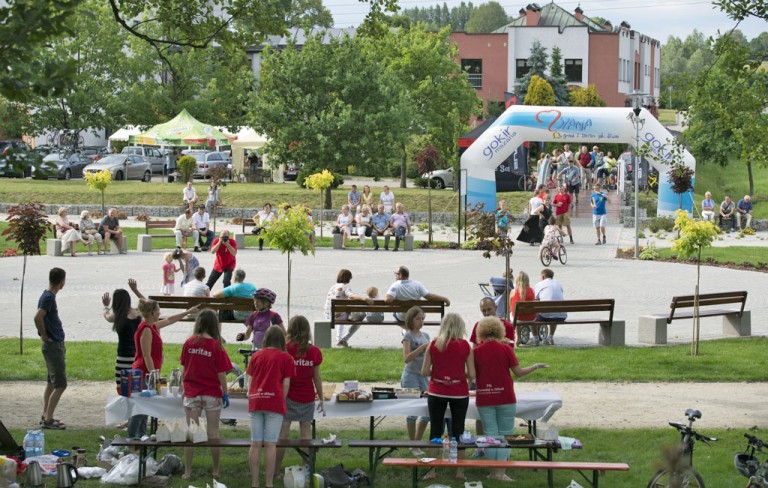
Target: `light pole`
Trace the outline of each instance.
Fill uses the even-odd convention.
[[[634,217],[635,237],[634,258],[639,259],[639,166],[640,161],[638,156],[639,148],[639,133],[644,124],[645,120],[638,117],[642,109],[642,105],[644,94],[635,92],[630,96],[632,103],[633,110],[628,117],[631,121],[634,127],[636,132],[634,152],[634,163],[633,167],[634,177]]]

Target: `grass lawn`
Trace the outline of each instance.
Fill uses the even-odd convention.
[[[677,110],[671,109],[658,109],[658,120],[664,125],[674,125],[676,122],[676,118]]]
[[[686,344],[656,347],[595,347],[575,349],[565,348],[548,348],[518,349],[518,357],[523,365],[539,362],[550,363],[552,368],[538,372],[535,381],[593,381],[648,382],[662,381],[685,382],[694,381],[705,382],[718,381],[723,382],[768,381],[768,372],[763,368],[755,368],[754,364],[761,364],[768,346],[768,338],[744,338],[703,341],[700,345],[700,357],[689,357],[690,346]],[[399,349],[323,349],[324,359],[321,372],[324,382],[341,382],[352,377],[364,382],[379,382],[398,383],[403,368],[402,353]],[[70,380],[109,381],[114,378],[114,361],[117,344],[101,342],[72,342],[67,344],[67,373]],[[0,338],[0,357],[5,357],[15,367],[0,369],[0,381],[42,379],[38,339],[24,339],[24,355],[19,355],[18,338]],[[164,344],[164,372],[169,374],[172,367],[177,367],[182,344]],[[242,356],[237,353],[239,344],[226,344],[231,359],[241,364]],[[377,368],[360,368],[360,364],[375,364]]]
[[[659,418],[659,429],[638,429],[612,430],[610,425],[602,429],[573,429],[561,430],[560,435],[577,438],[584,444],[582,450],[560,451],[554,455],[554,461],[624,462],[630,465],[629,472],[609,472],[600,478],[600,486],[615,488],[633,488],[645,486],[661,464],[661,448],[678,441],[677,432],[670,428],[664,428],[667,421],[685,421],[681,411],[681,419]],[[705,417],[696,424],[703,434],[721,439],[708,446],[697,442],[693,463],[709,487],[743,486],[745,480],[736,473],[732,461],[734,454],[744,449],[743,431],[735,429],[707,429]],[[103,435],[108,439],[115,435],[124,435],[124,431],[106,427],[100,429],[45,431],[46,451],[80,446],[86,449],[89,463],[93,463],[98,450],[98,436]],[[221,481],[231,488],[250,487],[247,448],[222,449]],[[317,467],[320,471],[341,462],[350,471],[358,467],[368,472],[368,452],[364,449],[353,449],[346,446],[342,448],[329,450],[318,455]],[[195,449],[193,481],[184,481],[178,476],[172,477],[167,487],[182,488],[211,484],[211,461],[208,449]],[[375,487],[399,488],[410,485],[411,473],[409,468],[379,467]],[[521,488],[540,488],[546,485],[546,473],[542,471],[511,471],[507,474],[517,479],[513,486]],[[482,480],[484,486],[493,488],[513,485],[484,479],[488,471],[472,469],[466,471],[467,481]],[[587,486],[575,471],[554,471],[554,487],[564,487],[573,479]],[[235,427],[221,426],[223,438],[248,438],[247,425]],[[333,431],[342,440],[366,439],[369,433],[364,429]],[[451,470],[441,470],[433,482],[451,486],[459,486]],[[376,433],[378,439],[402,439],[405,429],[381,430]],[[292,451],[286,451],[283,467],[300,464],[300,458]],[[77,486],[85,488],[103,486],[99,480],[78,480]],[[528,459],[523,449],[514,449],[510,459],[520,460]],[[172,452],[183,459],[183,449],[161,449],[159,457]],[[12,435],[20,444],[25,432],[19,429],[11,429]],[[317,436],[322,437],[328,434],[320,420]],[[400,449],[392,457],[411,457],[410,453]],[[751,434],[766,438],[766,430],[753,429]],[[274,486],[283,486],[278,480]],[[421,487],[430,484],[422,481]]]
[[[718,263],[729,263],[740,264],[748,262],[757,267],[759,263],[763,264],[768,263],[768,248],[764,247],[739,246],[737,247],[711,247],[702,249],[702,263],[711,259]],[[677,256],[670,248],[658,248],[659,256],[665,259]]]
[[[746,165],[736,159],[732,159],[727,166],[711,165],[698,165],[696,169],[695,186],[695,202],[700,212],[700,206],[706,191],[710,191],[717,205],[723,201],[726,194],[730,195],[734,202],[738,202],[749,190],[747,169]],[[768,186],[768,171],[752,165],[755,193],[752,197],[753,207],[753,218],[760,219],[768,218],[768,194],[766,190]]]

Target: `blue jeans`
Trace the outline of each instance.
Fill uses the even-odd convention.
[[[249,411],[250,420],[251,442],[258,442],[276,443],[278,439],[284,416],[275,412],[263,411]]]
[[[211,229],[204,230],[206,231],[199,230],[199,241],[202,247],[210,248],[212,242],[214,238],[214,233]],[[205,242],[203,244],[203,238],[205,238]]]
[[[485,435],[495,437],[503,441],[503,436],[508,435],[512,435],[514,431],[514,427],[516,411],[516,404],[504,404],[506,405],[477,407],[478,412],[482,422]],[[509,456],[511,449],[497,449],[495,448],[486,450],[487,459],[492,460],[506,460]]]
[[[428,379],[420,374],[406,371],[405,368],[401,375],[401,381],[400,383],[402,388],[418,389],[422,392],[427,391],[428,387]],[[407,416],[406,419],[409,422],[416,422],[419,417],[415,416]],[[419,418],[422,423],[429,423],[429,417],[423,416]]]
[[[148,415],[133,415],[129,420],[127,430],[127,434],[128,438],[141,438],[147,434],[147,425]]]
[[[395,237],[395,242],[394,249],[398,249],[400,241],[405,237],[407,230],[407,228],[403,227],[397,227],[393,229],[393,234]]]

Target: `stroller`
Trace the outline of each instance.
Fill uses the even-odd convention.
[[[496,316],[502,319],[506,317],[507,303],[504,299],[505,291],[505,278],[501,277],[491,277],[488,283],[477,283],[485,297],[493,299],[497,307]],[[527,325],[519,325],[516,329],[516,336],[519,343],[526,345],[531,337],[531,328]],[[546,340],[547,331],[547,327],[539,327],[539,336],[540,341]],[[509,284],[510,296],[514,291],[513,280],[509,278]]]

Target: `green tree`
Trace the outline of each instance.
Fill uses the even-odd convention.
[[[604,101],[601,97],[595,85],[591,83],[586,87],[577,87],[572,90],[569,95],[570,97],[570,105],[580,107],[605,107],[606,105]]]
[[[752,16],[766,20],[768,20],[768,4],[763,0],[717,0],[713,3],[726,13],[732,18],[736,20],[743,20]]]
[[[544,78],[534,75],[531,81],[526,95],[524,101],[524,105],[549,106],[555,104],[555,97],[551,86]]]
[[[498,2],[491,1],[481,5],[474,10],[466,24],[466,32],[471,33],[489,33],[500,27],[506,25],[508,20],[507,15],[504,9]]]
[[[517,91],[520,97],[524,99],[528,91],[533,76],[537,76],[540,78],[547,79],[546,71],[548,67],[548,62],[546,48],[544,48],[538,40],[534,40],[529,58],[527,59],[527,63],[530,69],[528,73],[517,82]]]
[[[768,114],[764,111],[768,103],[768,71],[760,67],[759,62],[750,58],[749,48],[733,41],[729,36],[722,36],[714,42],[713,51],[717,57],[716,63],[697,77],[690,98],[687,127],[682,135],[699,163],[727,165],[732,157],[737,156],[748,167],[749,194],[754,194],[753,164],[762,167],[768,166]]]
[[[308,188],[318,191],[321,195],[320,218],[320,237],[323,238],[323,209],[326,207],[323,204],[323,197],[330,199],[330,189],[334,181],[334,175],[327,170],[310,175],[306,178],[304,184]]]
[[[569,94],[567,86],[567,81],[564,73],[562,61],[562,52],[560,48],[556,46],[552,50],[548,81],[552,87],[556,101],[556,105],[561,106],[567,106],[569,103]]]
[[[418,166],[420,175],[428,173],[431,180],[431,174],[438,166],[442,166],[443,162],[439,152],[434,146],[428,145],[416,154],[416,159]],[[431,193],[432,185],[428,183],[428,241],[430,245],[433,241],[432,222],[432,210]]]

